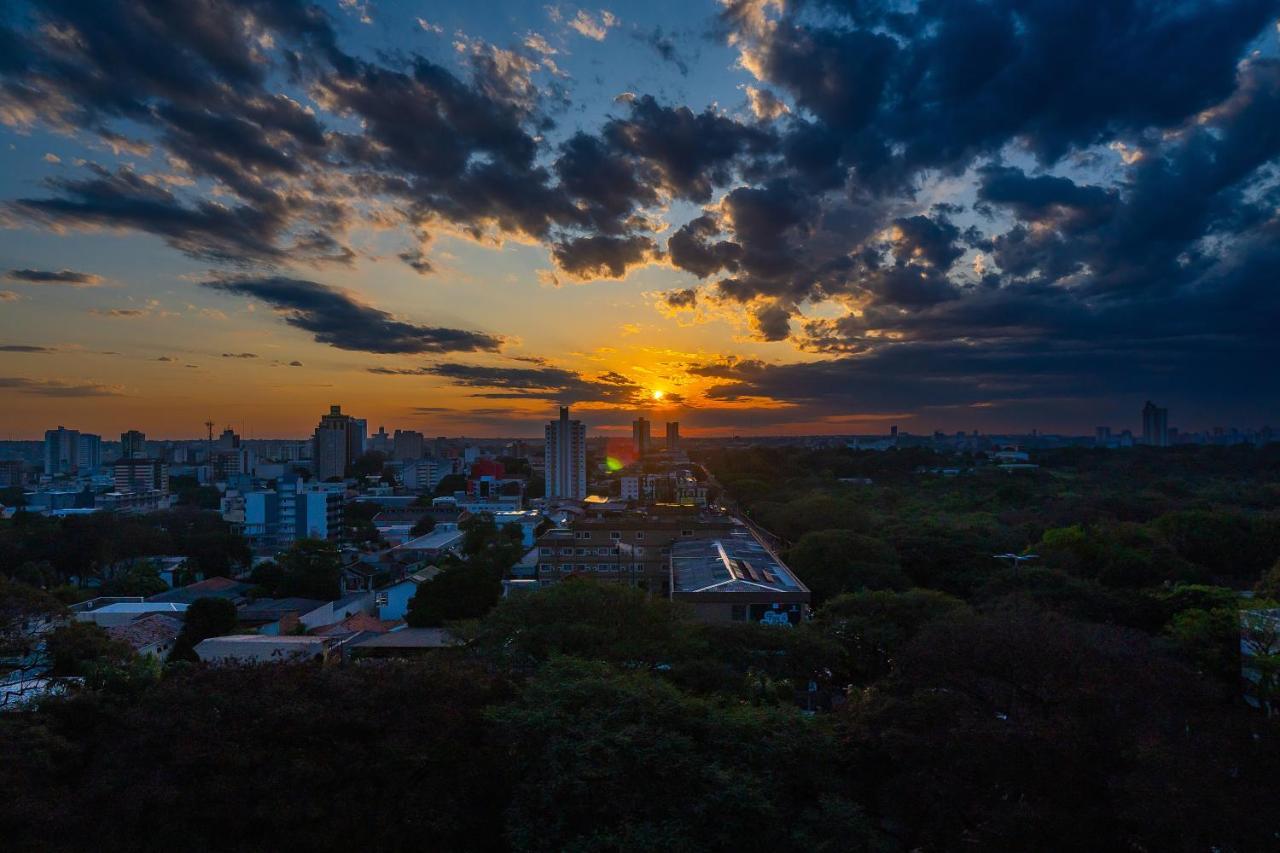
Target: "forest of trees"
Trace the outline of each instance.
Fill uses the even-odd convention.
[[[972,460],[956,478],[916,472],[944,463],[931,454],[753,449],[712,453],[703,461],[739,508],[784,541],[786,558],[815,591],[815,618],[794,628],[699,624],[678,604],[581,579],[494,604],[497,567],[515,553],[514,532],[480,521],[468,529],[466,552],[484,572],[448,567],[433,582],[458,609],[440,613],[424,594],[412,622],[447,625],[467,643],[418,661],[216,669],[181,663],[149,669],[91,631],[60,638],[62,666],[86,676],[86,689],[24,713],[0,714],[0,837],[11,850],[222,850],[831,851],[1256,851],[1276,848],[1280,724],[1241,701],[1239,608],[1271,606],[1280,598],[1277,540],[1280,458],[1272,449],[1045,453],[1038,471],[1005,473]],[[1015,570],[991,556],[1035,552],[1040,559]],[[187,642],[228,617],[209,609]],[[839,477],[871,477],[872,485],[841,484]]]

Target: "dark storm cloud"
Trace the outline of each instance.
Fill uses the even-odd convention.
[[[81,180],[53,179],[48,183],[61,197],[19,199],[8,203],[9,210],[26,218],[53,226],[129,228],[156,234],[178,250],[195,257],[221,261],[282,260],[285,253],[272,240],[284,227],[285,212],[277,205],[227,207],[207,200],[188,205],[167,189],[145,180],[141,175],[126,167],[110,172],[100,167],[92,167],[93,177]]]
[[[478,332],[419,325],[395,319],[390,313],[358,302],[345,292],[316,282],[280,277],[223,279],[204,282],[202,286],[218,291],[262,300],[278,311],[288,324],[312,333],[317,341],[340,349],[376,353],[430,353],[496,351],[502,344],[502,338]]]
[[[614,150],[635,158],[651,170],[649,177],[673,196],[695,202],[709,201],[713,189],[728,184],[738,159],[747,154],[769,150],[772,145],[772,136],[759,128],[744,124],[709,110],[697,114],[687,107],[673,107],[660,104],[652,96],[646,95],[631,100],[627,117],[613,119],[603,127],[602,136]]]
[[[370,368],[371,373],[387,375],[422,375],[440,377],[459,387],[477,389],[471,396],[488,399],[532,399],[563,403],[596,402],[627,404],[644,399],[645,389],[627,377],[612,371],[592,377],[572,370],[551,366],[522,368],[451,363],[441,363],[413,368]]]
[[[4,277],[10,280],[33,284],[62,284],[77,287],[92,287],[101,283],[101,277],[97,275],[65,269],[55,271],[30,269],[13,269],[5,273]]]
[[[747,69],[758,77],[742,115],[635,94],[620,98],[597,125],[557,128],[563,94],[530,57],[465,38],[451,67],[414,54],[348,55],[325,12],[301,0],[214,0],[187,7],[154,0],[50,1],[32,6],[32,20],[0,25],[0,113],[7,121],[93,137],[138,162],[59,177],[3,208],[8,219],[60,228],[124,228],[155,234],[182,253],[224,264],[352,263],[346,235],[365,215],[407,232],[399,260],[428,275],[432,235],[453,232],[496,243],[507,236],[541,242],[556,268],[574,279],[620,278],[639,265],[662,261],[706,283],[674,282],[659,306],[669,310],[715,304],[746,316],[756,337],[834,356],[809,365],[736,366],[717,395],[773,395],[797,408],[831,405],[898,411],[911,392],[937,406],[1026,403],[1032,395],[1098,394],[1165,386],[1175,374],[1207,396],[1219,392],[1206,377],[1249,352],[1273,353],[1274,251],[1280,236],[1280,70],[1268,49],[1249,53],[1280,11],[1276,0],[1168,3],[1151,0],[925,0],[912,4],[818,0],[729,2],[718,22]],[[488,334],[414,325],[312,281],[264,276],[211,282],[210,286],[264,300],[325,344],[375,352],[493,351],[502,341]],[[565,374],[489,374],[485,393],[608,400],[609,380]],[[681,61],[667,32],[633,32],[665,60]],[[1267,387],[1253,372],[1236,370],[1222,388]],[[457,365],[451,381],[482,381]]]
[[[696,308],[697,304],[697,291],[691,288],[678,290],[668,291],[662,295],[662,300],[664,304],[670,308],[677,309],[689,309]]]
[[[652,239],[638,235],[624,238],[599,235],[574,238],[555,245],[552,252],[557,266],[576,279],[606,278],[623,278],[630,267],[643,263],[653,255],[656,245]]]
[[[108,124],[122,119],[150,129],[179,168],[218,181],[242,202],[223,207],[199,200],[186,200],[168,189],[140,186],[133,171],[51,183],[54,198],[21,200],[9,208],[18,215],[51,226],[131,228],[158,234],[179,250],[197,257],[227,262],[346,261],[349,255],[340,249],[313,252],[304,238],[290,246],[286,240],[297,224],[341,230],[345,213],[320,200],[327,143],[320,122],[297,102],[269,89],[271,71],[283,66],[296,76],[318,64],[347,69],[352,62],[340,51],[326,15],[315,6],[294,0],[210,0],[195,6],[176,6],[156,0],[104,0],[95,3],[53,2],[38,5],[34,30],[9,35],[21,60],[0,67],[0,111],[19,124],[43,121],[61,130],[81,129],[102,138],[109,146],[147,153],[148,144],[128,142]]]

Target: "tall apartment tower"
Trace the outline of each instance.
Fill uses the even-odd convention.
[[[587,496],[585,451],[586,447],[585,426],[580,421],[570,420],[568,407],[560,407],[558,420],[550,421],[545,428],[546,497],[580,500]]]
[[[1157,407],[1152,401],[1148,400],[1142,410],[1143,430],[1143,443],[1150,446],[1165,447],[1169,445],[1168,434],[1168,408]]]
[[[53,476],[77,473],[80,453],[79,442],[80,434],[78,430],[69,430],[59,425],[56,430],[46,430],[45,435],[44,458],[44,470],[47,475]]]
[[[364,431],[354,418],[341,412],[340,406],[332,405],[328,414],[322,417],[315,431],[313,441],[313,461],[315,477],[322,481],[335,477],[342,478],[350,466],[363,452]]]
[[[632,424],[633,429],[632,433],[634,450],[638,459],[642,459],[649,454],[651,446],[651,424],[645,417],[638,417]]]
[[[102,466],[101,436],[87,433],[79,433],[77,445],[77,458],[78,468],[81,473],[95,471]]]
[[[146,438],[143,432],[136,430],[130,430],[121,434],[120,438],[121,444],[121,459],[146,458]]]
[[[421,432],[410,430],[403,430],[397,429],[394,434],[393,441],[393,456],[396,460],[407,461],[422,459],[425,455],[426,446],[425,437]]]
[[[678,422],[666,422],[666,449],[673,452],[679,449],[680,439]]]

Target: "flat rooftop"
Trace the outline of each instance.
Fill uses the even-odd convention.
[[[465,535],[464,531],[453,529],[437,530],[394,547],[391,551],[438,550],[445,548],[462,539]]]
[[[173,602],[122,602],[104,605],[93,610],[84,612],[101,613],[184,613],[188,607],[187,603]]]
[[[677,541],[671,545],[672,593],[787,593],[807,595],[809,591],[783,563],[746,530],[711,539],[693,539]]]

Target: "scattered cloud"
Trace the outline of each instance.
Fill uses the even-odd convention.
[[[123,392],[119,387],[100,384],[52,379],[34,379],[22,377],[0,377],[0,391],[5,390],[36,396],[59,398],[70,398],[116,396],[122,396]]]
[[[415,324],[397,319],[387,312],[362,303],[349,293],[317,282],[280,277],[216,279],[201,285],[215,291],[261,300],[272,306],[288,324],[312,333],[316,341],[341,349],[377,353],[429,353],[495,351],[503,345],[500,337],[479,332]]]
[[[101,277],[94,274],[65,269],[55,271],[32,269],[11,269],[3,275],[9,280],[28,284],[63,285],[74,287],[96,287],[102,283]]]
[[[617,26],[619,21],[611,12],[604,10],[595,15],[585,10],[580,9],[568,24],[569,27],[584,37],[597,41],[602,41],[606,38],[609,29]]]

